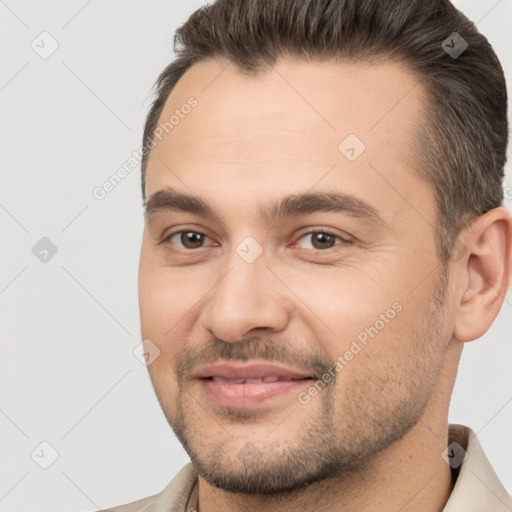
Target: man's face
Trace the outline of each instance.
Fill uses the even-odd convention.
[[[174,87],[160,119],[162,124],[175,115],[150,155],[146,179],[146,197],[150,205],[141,250],[139,288],[142,336],[157,346],[161,353],[149,366],[150,377],[164,413],[203,478],[224,490],[273,494],[365,465],[373,456],[407,433],[423,415],[436,388],[451,333],[449,304],[442,306],[444,293],[435,243],[436,206],[432,187],[414,175],[414,124],[425,118],[421,87],[414,87],[416,79],[395,64],[307,63],[285,59],[259,76],[242,75],[235,67],[212,60],[195,64]],[[183,200],[175,194],[197,196],[211,211]],[[317,198],[315,194],[341,195]]]

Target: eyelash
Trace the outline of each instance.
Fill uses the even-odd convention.
[[[306,250],[318,252],[326,252],[332,250],[336,247],[350,242],[341,236],[326,230],[318,229],[303,233],[298,239],[299,240],[309,235],[320,234],[324,234],[339,240],[341,241],[341,243],[329,248],[323,249],[304,249]],[[207,238],[211,238],[209,236],[201,232],[193,230],[181,230],[172,233],[162,240],[160,244],[170,242],[171,239],[177,235],[180,235],[184,233],[192,233],[203,236]],[[205,247],[201,247],[194,249],[189,249],[184,247],[179,249],[181,249],[187,252],[196,251]]]

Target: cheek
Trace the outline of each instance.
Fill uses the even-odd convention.
[[[174,269],[160,265],[150,266],[141,260],[139,272],[139,283],[138,287],[141,324],[141,329],[143,336],[163,341],[183,331],[187,317],[193,310],[194,306],[205,292],[197,285],[203,281],[197,276],[189,276],[187,272],[181,269]]]
[[[311,267],[309,272],[297,268],[287,271],[283,268],[279,274],[300,300],[293,298],[293,308],[300,312],[298,316],[309,323],[312,328],[318,331],[318,338],[325,345],[329,344],[328,351],[333,358],[346,350],[352,340],[359,338],[362,342],[369,337],[368,330],[375,333],[375,323],[379,332],[391,330],[390,325],[396,322],[401,310],[400,294],[396,287],[398,282],[386,282],[383,278],[386,274],[378,268],[373,271],[363,270],[355,265],[344,265],[343,267],[325,266]]]

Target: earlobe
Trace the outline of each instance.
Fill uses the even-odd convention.
[[[505,208],[500,207],[490,211],[476,220],[466,231],[464,244],[467,250],[463,257],[453,265],[462,266],[456,274],[463,280],[464,286],[455,299],[455,314],[454,337],[460,341],[469,341],[479,338],[487,331],[497,316],[503,304],[511,279],[511,266],[512,216]]]

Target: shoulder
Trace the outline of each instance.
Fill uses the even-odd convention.
[[[100,511],[101,512],[154,512],[158,503],[161,494],[155,494],[155,495],[145,498],[136,501],[128,504],[118,506]]]
[[[103,510],[99,512],[154,512],[165,509],[171,511],[184,511],[198,474],[195,472],[191,463],[188,463],[178,472],[164,489],[160,493],[126,504]]]

